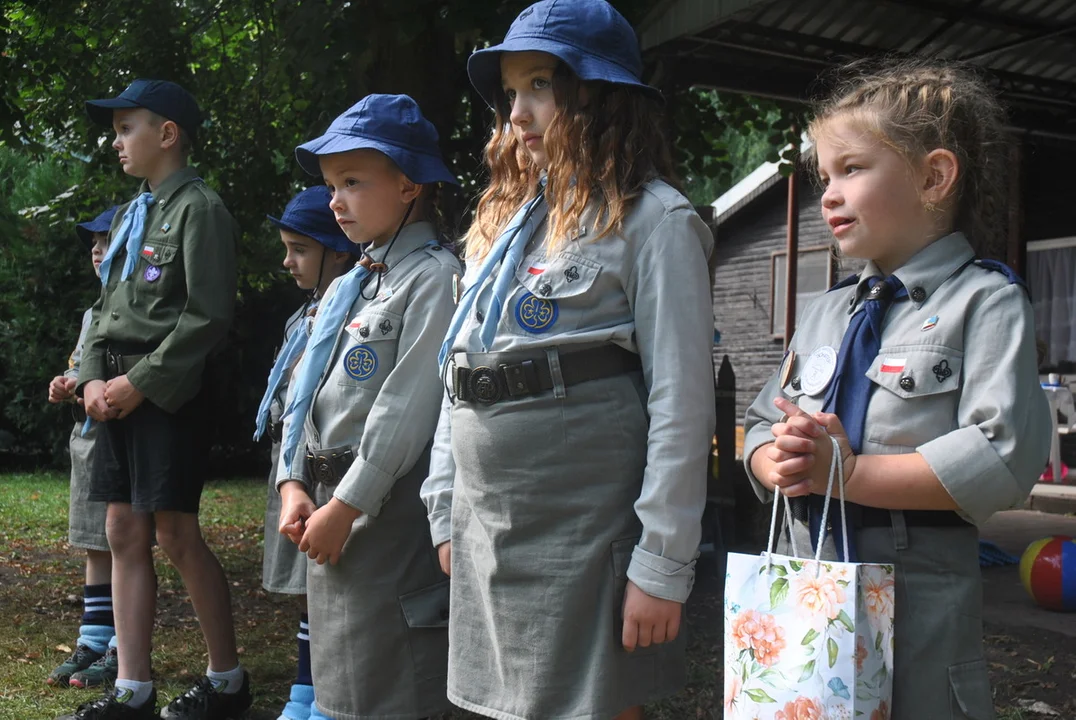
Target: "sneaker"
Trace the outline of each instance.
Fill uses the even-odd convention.
[[[157,720],[156,702],[157,696],[155,688],[146,703],[139,707],[134,708],[120,701],[117,691],[111,690],[97,700],[80,706],[75,713],[56,718],[56,720]]]
[[[60,665],[51,672],[46,681],[47,685],[57,685],[62,686],[66,685],[73,674],[84,670],[103,657],[103,653],[99,653],[84,645],[78,645],[75,651]]]
[[[116,648],[110,647],[104,655],[85,669],[71,675],[69,681],[70,686],[84,689],[101,686],[111,686],[116,682],[118,671],[118,660]]]
[[[249,674],[244,671],[243,684],[236,693],[224,693],[214,687],[210,679],[204,676],[187,692],[171,701],[160,713],[161,720],[239,720],[252,705],[252,696],[250,690]]]

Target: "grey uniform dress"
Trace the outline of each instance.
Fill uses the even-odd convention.
[[[270,592],[299,595],[306,594],[307,558],[290,539],[279,533],[281,498],[276,486],[280,448],[280,441],[273,439],[271,451],[272,466],[269,476],[264,531],[263,570],[263,587]],[[304,308],[300,308],[286,321],[284,338],[281,347],[285,346],[292,332],[309,332],[309,324],[303,316]],[[270,424],[275,425],[280,422],[288,385],[286,380],[281,385],[270,407]]]
[[[379,288],[375,277],[354,304],[332,350],[329,363],[315,391],[300,442],[315,450],[347,446],[355,458],[337,486],[317,485],[314,497],[320,506],[333,497],[361,511],[337,565],[310,563],[307,576],[312,668],[318,709],[334,719],[415,719],[449,708],[445,692],[447,656],[448,581],[439,566],[419,489],[428,472],[429,454],[443,391],[435,359],[454,310],[453,288],[462,269],[450,251],[425,245],[436,236],[429,223],[415,223],[403,229],[385,261],[388,267]],[[294,475],[281,465],[277,484],[295,478],[310,486],[305,471]],[[334,280],[321,303],[328,303],[339,282]],[[285,417],[284,435],[295,418]]]
[[[862,454],[920,453],[957,504],[967,525],[946,527],[920,526],[900,511],[890,512],[891,527],[862,527],[853,531],[860,561],[896,565],[893,719],[964,718],[987,720],[994,717],[987,667],[982,649],[982,597],[977,528],[996,511],[1020,505],[1036,481],[1049,450],[1050,422],[1045,397],[1038,384],[1032,309],[1022,286],[1010,283],[1004,274],[973,264],[973,250],[964,236],[957,232],[932,243],[894,273],[909,292],[909,300],[893,303],[884,322],[880,353],[866,374],[874,382],[863,431]],[[868,277],[882,273],[870,262],[856,283],[824,294],[808,306],[790,345],[797,355],[785,389],[775,374],[747,411],[744,457],[749,476],[753,452],[773,439],[770,429],[782,417],[772,400],[783,392],[807,412],[821,411],[824,394],[806,395],[796,380],[812,351],[825,345],[838,349],[851,317],[866,295]],[[757,492],[764,501],[773,497],[751,476]],[[796,534],[807,539],[802,523],[797,522]]]
[[[628,578],[651,595],[684,603],[692,587],[705,493],[705,470],[714,424],[712,353],[713,318],[707,263],[713,244],[711,233],[684,197],[660,180],[644,186],[618,233],[592,242],[584,227],[558,254],[547,259],[544,222],[538,227],[512,282],[490,351],[508,360],[520,353],[546,355],[556,379],[560,360],[569,352],[613,343],[640,356],[642,370],[564,387],[559,381],[551,391],[489,405],[444,399],[428,480],[423,488],[435,543],[452,540],[452,620],[450,626],[449,697],[456,705],[497,719],[589,718],[607,720],[627,708],[676,691],[685,680],[684,639],[627,653],[622,647],[621,607]],[[478,311],[488,306],[494,274],[480,290],[477,301],[451,348],[455,365],[469,366],[468,353],[480,350]]]
[[[107,503],[88,500],[90,481],[98,425],[93,423],[86,435],[82,435],[85,413],[78,413],[83,419],[75,420],[69,439],[69,448],[71,460],[68,543],[74,546],[90,550],[109,551],[106,529]],[[79,338],[75,349],[69,359],[69,367],[63,377],[77,380],[84,343],[92,318],[92,309],[87,309],[83,315]]]

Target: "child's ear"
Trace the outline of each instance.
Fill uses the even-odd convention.
[[[177,124],[170,120],[164,120],[161,124],[160,128],[161,142],[162,149],[168,149],[174,146],[178,146],[180,142],[180,132]]]
[[[418,198],[422,192],[423,186],[412,181],[404,174],[401,171],[400,176],[401,179],[400,183],[401,201],[405,204],[409,204]]]
[[[959,161],[952,151],[938,148],[929,152],[924,159],[921,193],[924,204],[939,205],[952,195],[956,188],[960,170]]]

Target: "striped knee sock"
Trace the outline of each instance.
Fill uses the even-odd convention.
[[[312,685],[312,677],[310,653],[309,619],[307,613],[302,613],[300,619],[298,637],[298,670],[295,684],[300,685]]]
[[[110,584],[84,586],[84,611],[81,622],[77,644],[86,646],[98,653],[104,653],[107,649],[110,641],[115,633],[112,600],[112,588]]]

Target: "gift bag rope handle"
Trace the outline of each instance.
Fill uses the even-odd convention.
[[[844,559],[849,558],[848,536],[843,473],[843,458],[836,438],[830,437],[833,450],[817,545],[814,559],[817,565],[820,561],[828,519],[834,484],[837,483],[840,505]],[[778,490],[775,494],[769,536],[766,548],[767,564],[766,568],[768,573],[772,565],[772,556],[776,549],[775,543],[778,513],[778,507],[781,503],[782,493]],[[784,508],[785,523],[790,529],[793,522],[787,497],[785,499]],[[790,530],[789,537],[793,557],[800,558],[795,541],[795,534]]]

